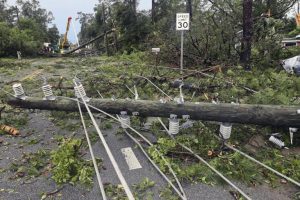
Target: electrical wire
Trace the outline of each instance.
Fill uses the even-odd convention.
[[[99,127],[92,113],[91,112],[89,107],[83,97],[81,93],[79,93],[82,101],[89,115],[96,130],[106,151],[110,160],[121,183],[129,200],[134,200],[134,197],[123,175],[112,153]],[[75,85],[77,86],[77,84],[75,81]]]
[[[134,95],[136,94],[129,88],[130,87],[125,84],[126,88]]]
[[[158,151],[156,147],[155,149],[159,156],[160,156],[167,166],[170,172],[174,178],[177,184],[181,191],[183,197],[184,196],[186,199],[186,196],[182,186],[181,185],[181,184],[175,173],[170,164],[159,151]],[[112,115],[102,110],[91,105],[86,103],[87,106],[111,118],[120,123],[121,123],[121,121]],[[134,132],[140,137],[150,146],[154,146],[149,140],[136,130],[130,126],[126,124],[123,124],[126,126]],[[68,97],[59,96],[56,98],[61,98],[70,100],[75,101],[76,101],[75,99]],[[81,103],[84,103],[82,102],[78,101]],[[174,187],[173,189],[175,190]]]
[[[103,99],[103,97],[101,93],[97,90],[96,90],[100,97]]]
[[[246,86],[240,85],[241,84],[236,84],[233,82],[229,81],[224,78],[219,77],[215,77],[211,75],[197,70],[183,69],[183,71],[190,72],[198,73],[204,76],[211,78],[213,78],[224,81],[225,82],[228,84],[233,85],[235,85],[244,89],[247,91],[254,93],[258,93],[258,91],[252,89]],[[180,71],[182,69],[176,68],[162,66],[150,65],[142,65],[144,66],[155,67],[163,69],[167,69],[176,71]],[[135,75],[133,76],[137,76],[139,75]],[[137,64],[136,62],[135,64]],[[121,71],[120,69],[119,71]]]
[[[174,140],[182,147],[188,151],[203,163],[213,171],[219,176],[226,182],[236,190],[244,197],[248,200],[251,200],[251,198],[239,188],[216,169],[210,165],[210,164],[197,154],[189,148],[183,144],[175,140],[174,136],[168,133],[168,130],[165,125],[159,117],[158,119],[161,124],[165,129],[166,130],[168,135]]]
[[[182,199],[187,199],[186,197],[180,194],[180,193],[169,178],[160,170],[159,165],[158,167],[155,163],[149,156],[143,147],[139,141],[138,143],[138,140],[133,137],[129,132],[128,134],[128,131],[124,129],[124,130],[128,137],[136,143],[136,145],[138,145],[140,149],[145,156],[154,167],[168,183],[176,192],[180,197]]]
[[[279,172],[264,164],[248,155],[242,152],[225,142],[223,138],[222,143],[223,141],[223,145],[225,145],[229,148],[239,153],[247,158],[260,165],[271,171],[281,177],[284,178],[294,184],[300,187],[300,183],[290,178]],[[158,119],[162,125],[169,135],[171,137],[174,139],[174,136],[170,134],[167,128],[160,118],[158,118]],[[198,155],[190,151],[192,150],[185,146],[183,146],[184,148],[192,153],[197,157]],[[221,139],[217,137],[218,136],[214,136],[216,137],[219,139]],[[200,72],[201,73],[205,74],[206,73]],[[248,88],[248,89],[252,90],[249,88]],[[204,161],[202,158],[201,159]],[[207,73],[206,75],[208,75]],[[213,77],[212,75],[211,77]],[[256,92],[255,90],[254,92]]]
[[[238,153],[252,161],[265,168],[277,175],[281,177],[298,186],[299,187],[300,187],[300,183],[294,180],[279,172],[263,163],[259,161],[245,153],[237,149],[231,145],[230,145],[224,141],[224,143],[223,144],[230,149]],[[222,141],[223,140],[216,135],[214,135],[216,138]]]
[[[171,100],[172,100],[174,99],[167,94],[155,84],[149,79],[146,77],[145,77],[138,75],[134,75],[134,76],[142,78],[146,80],[156,88],[162,93],[166,96]]]
[[[15,97],[14,94],[11,93],[7,91],[2,88],[0,88],[0,90],[7,94],[13,96],[11,97]]]
[[[196,70],[182,69],[185,71],[193,72],[198,73],[202,75],[207,77],[214,78],[221,80],[222,80],[227,83],[231,85],[235,85],[236,84],[230,81],[227,81],[226,79],[218,77],[215,77],[209,74]],[[258,91],[256,91],[248,87],[237,84],[237,86],[242,88],[250,92],[254,93],[258,93]],[[156,67],[161,68],[168,69],[177,70],[181,70],[179,69],[170,67],[158,66]]]
[[[159,168],[149,156],[146,152],[142,146],[132,135],[128,133],[128,132],[124,127],[124,130],[128,137],[132,139],[139,147],[143,153],[149,161],[163,177],[169,184],[179,196],[180,198],[184,200],[187,199],[183,189],[178,180],[179,186],[181,189],[183,194],[183,196],[169,179]],[[148,145],[153,146],[153,145],[150,141],[145,138],[142,137],[142,139],[148,143]],[[121,123],[120,117],[117,114],[118,121]],[[103,98],[99,91],[97,91],[99,95]],[[126,85],[127,88],[132,92],[130,88]],[[164,159],[165,163],[166,161],[162,155],[160,156]],[[156,148],[155,149],[158,153],[158,150]],[[131,124],[130,127],[132,127]],[[176,174],[175,177],[176,179]]]
[[[86,127],[86,125],[83,116],[82,111],[80,105],[80,104],[77,100],[77,103],[81,119],[85,134],[86,138],[89,148],[92,159],[92,160],[96,174],[99,186],[103,200],[107,200],[107,199],[103,183],[101,179],[101,178],[97,164],[96,158],[95,158],[94,154],[90,140]]]

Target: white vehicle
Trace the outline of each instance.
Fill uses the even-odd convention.
[[[284,68],[288,73],[300,75],[300,56],[297,56],[290,58],[282,61],[282,64]]]

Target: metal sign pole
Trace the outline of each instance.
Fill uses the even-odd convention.
[[[181,53],[180,68],[180,74],[183,74],[183,50],[184,36],[184,32],[182,29],[181,34]]]
[[[176,16],[176,29],[177,31],[181,31],[181,47],[180,64],[180,74],[183,74],[183,64],[184,66],[183,58],[184,54],[183,54],[184,36],[184,32],[185,30],[189,30],[190,23],[189,19],[190,19],[189,13],[177,13]]]

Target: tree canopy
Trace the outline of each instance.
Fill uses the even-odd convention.
[[[118,37],[118,52],[124,52],[143,51],[148,50],[152,47],[161,47],[161,55],[164,61],[175,65],[179,65],[180,43],[179,32],[175,30],[175,17],[177,12],[188,12],[191,16],[191,29],[185,32],[185,39],[184,43],[185,49],[186,65],[207,65],[223,63],[241,64],[249,67],[255,61],[267,66],[286,56],[280,43],[284,36],[295,36],[300,33],[296,27],[295,20],[288,17],[287,14],[298,0],[166,0],[162,1],[152,0],[152,9],[148,11],[137,9],[138,0],[99,0],[94,9],[94,13],[78,12],[78,18],[81,25],[79,36],[81,44],[112,29],[116,30],[115,38],[106,37],[106,43],[111,43]],[[60,37],[57,27],[52,24],[54,18],[52,12],[40,7],[39,0],[18,0],[14,6],[7,6],[7,0],[0,0],[0,19],[1,33],[0,56],[6,56],[15,55],[18,49],[25,54],[32,55],[36,54],[44,42],[57,43]],[[98,40],[93,47],[99,49],[103,48],[106,44]]]
[[[190,12],[192,21],[191,29],[185,33],[185,57],[189,57],[187,64],[208,64],[223,62],[237,63],[241,61],[249,64],[254,60],[259,61],[265,64],[270,63],[273,59],[278,60],[282,50],[280,42],[283,37],[296,28],[294,20],[287,17],[287,14],[297,1],[295,0],[177,0],[152,1],[152,12],[136,10],[137,1],[123,0],[115,0],[111,1],[103,0],[99,0],[99,3],[95,6],[93,14],[89,14],[79,13],[80,22],[82,25],[80,35],[80,41],[86,41],[106,31],[115,28],[118,33],[119,39],[122,43],[120,51],[130,52],[136,49],[141,50],[149,49],[151,47],[160,47],[165,61],[178,63],[177,59],[180,49],[179,34],[175,29],[175,15],[179,12]],[[98,44],[94,47],[98,48],[102,46]]]
[[[6,0],[1,0],[0,3],[0,56],[9,56],[16,55],[16,51],[21,51],[23,55],[35,55],[43,46],[43,42],[57,43],[59,38],[59,33],[57,27],[54,25],[50,26],[54,18],[52,12],[46,10],[40,7],[39,1],[35,0],[17,0],[16,5],[12,6],[8,6]]]

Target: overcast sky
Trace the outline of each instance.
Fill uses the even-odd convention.
[[[41,7],[47,9],[48,11],[52,11],[55,18],[54,22],[57,26],[60,32],[60,33],[64,33],[66,27],[67,19],[70,15],[74,20],[77,16],[77,12],[92,13],[93,13],[93,11],[94,5],[99,1],[97,0],[40,0]],[[139,0],[139,8],[140,10],[147,9],[151,9],[151,0]],[[75,36],[74,32],[70,28],[69,39],[73,42],[75,42]],[[80,29],[80,24],[77,22],[75,22],[75,28],[78,32]],[[14,4],[17,0],[8,0],[8,4],[10,5]]]

